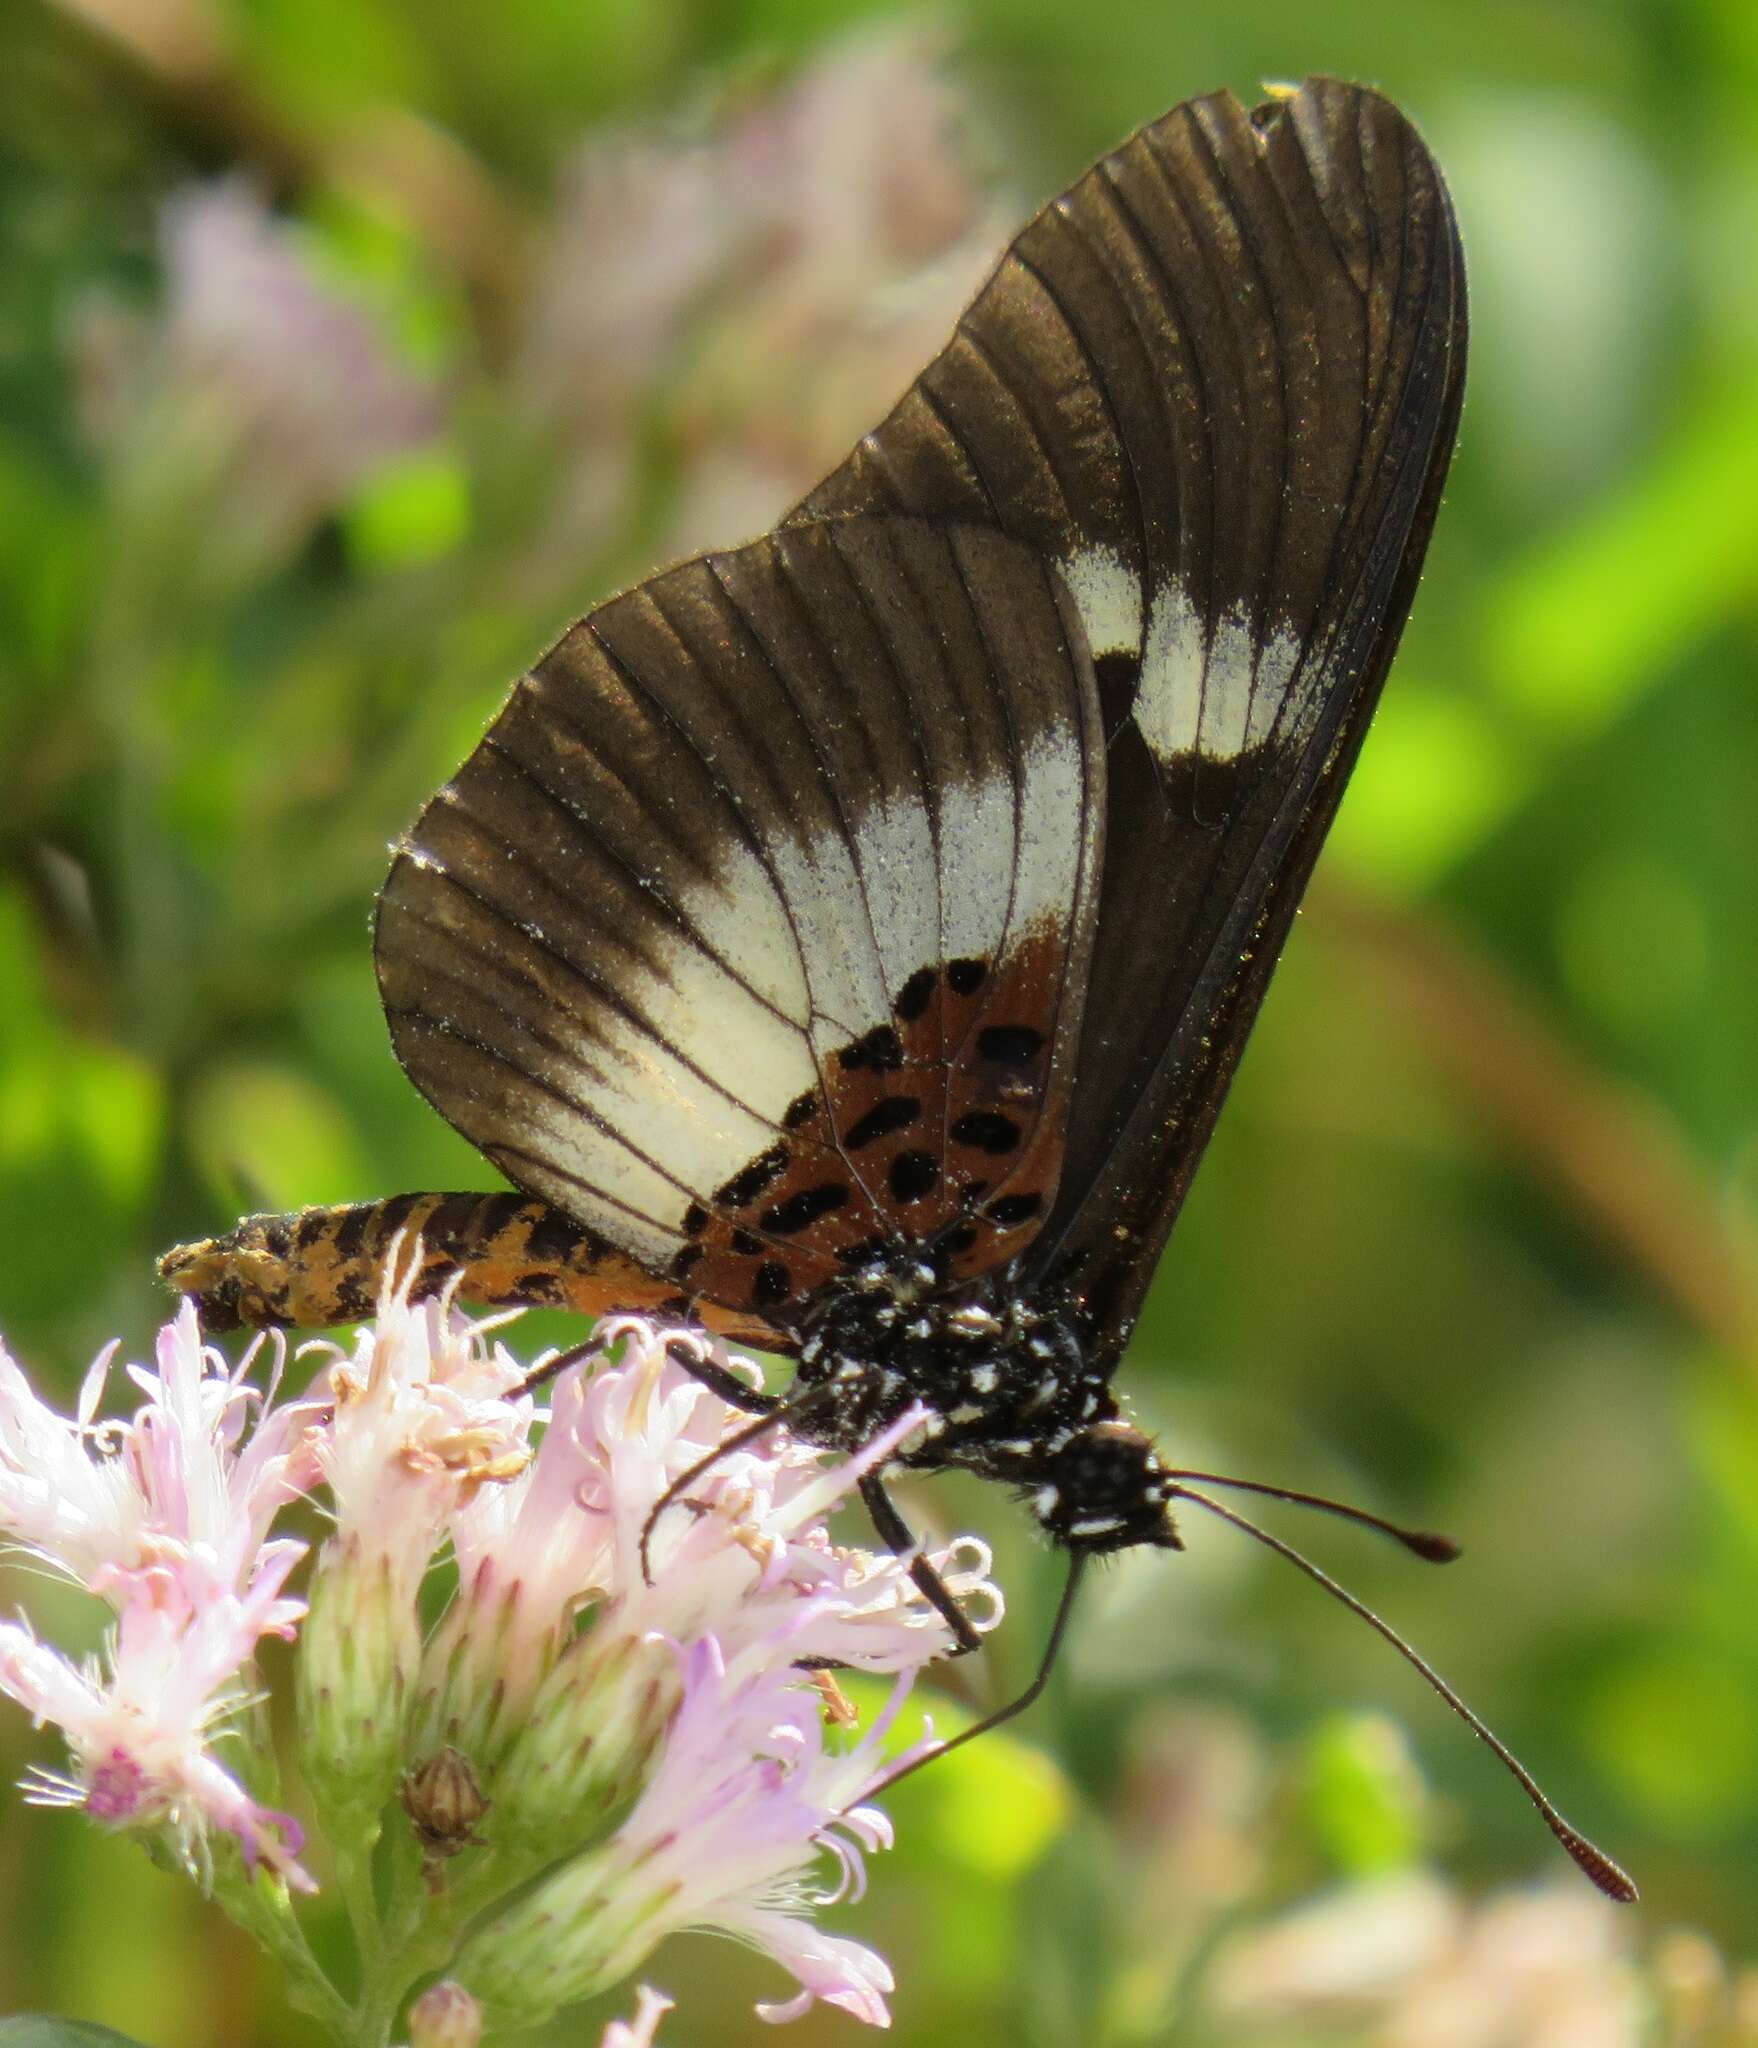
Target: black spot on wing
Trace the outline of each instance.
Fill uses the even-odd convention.
[[[760,1220],[764,1231],[776,1235],[794,1235],[806,1229],[823,1217],[845,1207],[850,1199],[850,1188],[846,1183],[830,1182],[800,1190],[764,1212]]]
[[[980,1110],[969,1112],[951,1125],[950,1135],[956,1143],[993,1155],[1001,1155],[1018,1148],[1021,1136],[1020,1126],[1011,1118],[997,1111]]]
[[[923,1112],[920,1098],[912,1096],[891,1096],[883,1099],[849,1127],[842,1140],[845,1150],[859,1150],[882,1138],[907,1128],[918,1120]]]
[[[1044,1033],[1032,1026],[1016,1024],[1003,1024],[984,1027],[978,1034],[977,1049],[979,1056],[986,1060],[1009,1066],[1023,1066],[1035,1060],[1044,1047]]]
[[[772,1307],[784,1302],[792,1291],[791,1275],[785,1263],[774,1260],[765,1260],[758,1268],[752,1284],[751,1294],[753,1304],[758,1307]]]
[[[687,1280],[688,1274],[704,1255],[704,1247],[699,1243],[689,1243],[680,1248],[670,1263],[668,1270],[671,1278],[681,1283]]]
[[[713,1199],[716,1207],[738,1209],[747,1207],[766,1191],[786,1171],[790,1156],[786,1146],[778,1143],[768,1148],[731,1177],[716,1191]]]
[[[938,980],[938,971],[931,967],[924,967],[915,971],[906,981],[895,997],[893,1006],[896,1017],[905,1022],[914,1021],[926,1011]]]
[[[897,1071],[904,1063],[903,1048],[894,1027],[888,1024],[875,1027],[857,1040],[841,1049],[837,1056],[840,1067],[847,1072],[871,1071],[880,1073]]]

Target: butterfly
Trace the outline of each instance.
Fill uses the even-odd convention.
[[[595,609],[540,659],[401,845],[377,906],[375,963],[395,1053],[425,1097],[507,1175],[516,1193],[420,1196],[246,1223],[165,1263],[215,1322],[331,1322],[369,1313],[390,1245],[418,1232],[428,1291],[458,1275],[468,1297],[686,1316],[796,1361],[785,1398],[699,1366],[729,1399],[828,1447],[856,1451],[918,1404],[927,1415],[892,1460],[906,1469],[964,1468],[1009,1485],[1072,1564],[1060,1624],[1088,1559],[1141,1544],[1178,1548],[1175,1499],[1225,1512],[1123,1415],[1111,1384],[1363,738],[1413,599],[1459,423],[1468,335],[1463,254],[1445,181],[1410,121],[1376,92],[1320,77],[1248,111],[1228,92],[1191,100],[1137,132],[1024,227],[937,357],[852,455],[765,536],[667,569]],[[912,1542],[876,1473],[862,1487],[888,1541]],[[970,1627],[920,1556],[917,1581],[967,1644]],[[1496,1744],[1590,1875],[1592,1852]]]

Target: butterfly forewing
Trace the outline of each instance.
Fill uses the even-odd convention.
[[[825,522],[682,565],[610,602],[571,631],[522,681],[482,745],[416,823],[381,898],[376,953],[397,1052],[424,1093],[514,1180],[676,1281],[679,1293],[777,1317],[884,1244],[938,1236],[958,1272],[980,1271],[1028,1242],[1055,1198],[1065,1100],[1089,962],[1104,810],[1098,708],[1082,630],[1065,586],[1032,549],[989,528],[856,519]]]
[[[1058,1205],[1027,1264],[1082,1291],[1089,1342],[1114,1361],[1207,1137],[1394,649],[1414,588],[1456,428],[1466,346],[1463,266],[1449,202],[1435,163],[1401,113],[1374,93],[1320,79],[1250,115],[1227,93],[1188,103],[1140,132],[1027,225],[936,360],[887,419],[794,517],[897,511],[992,522],[1041,549],[1065,575],[1093,651],[1107,744],[1105,857],[1090,988]]]

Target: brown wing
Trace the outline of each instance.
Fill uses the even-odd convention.
[[[1320,78],[1249,113],[1227,93],[1189,102],[1139,132],[1027,225],[940,354],[890,416],[795,516],[898,511],[992,522],[1048,554],[1068,579],[1095,657],[1107,746],[1107,840],[1087,1015],[1058,1206],[1029,1264],[1082,1290],[1095,1354],[1115,1359],[1197,1163],[1383,679],[1411,600],[1457,427],[1466,337],[1463,260],[1444,182],[1418,135],[1393,105],[1373,92]]]
[[[514,1180],[692,1295],[786,1322],[790,1304],[895,1236],[947,1233],[960,1271],[978,1270],[1029,1242],[1054,1197],[1068,1077],[1085,989],[1102,825],[1097,703],[1088,656],[1065,587],[1033,550],[990,529],[862,519],[803,526],[675,568],[603,606],[566,635],[520,684],[480,747],[416,822],[379,902],[376,965],[398,1055],[426,1096]]]

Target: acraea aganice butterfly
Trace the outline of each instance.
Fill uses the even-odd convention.
[[[856,1450],[918,1401],[931,1415],[893,1462],[918,1471],[961,1467],[1010,1485],[1071,1564],[1051,1654],[1087,1560],[1139,1544],[1180,1547],[1171,1504],[1187,1498],[1324,1574],[1218,1501],[1173,1467],[1121,1413],[1110,1382],[1222,1102],[1384,680],[1414,594],[1459,422],[1466,356],[1466,279],[1451,203],[1437,166],[1405,116],[1373,91],[1319,78],[1248,111],[1228,92],[1191,100],[1141,130],[1028,223],[933,361],[878,428],[770,533],[662,571],[579,621],[521,680],[485,738],[407,834],[378,903],[375,964],[396,1053],[422,1093],[505,1173],[518,1193],[423,1195],[246,1222],[163,1263],[210,1324],[329,1324],[369,1313],[393,1242],[420,1239],[419,1291],[690,1318],[797,1362],[785,1398],[715,1378],[726,1397],[825,1446]],[[1496,1739],[1422,1666],[1519,1778],[1571,1855],[1613,1896],[1634,1896],[1627,1878],[1562,1819]],[[886,1541],[912,1542],[875,1473],[862,1488]],[[920,1557],[916,1579],[969,1647],[972,1629]],[[1443,1540],[1392,1530],[1423,1556],[1451,1555]]]

